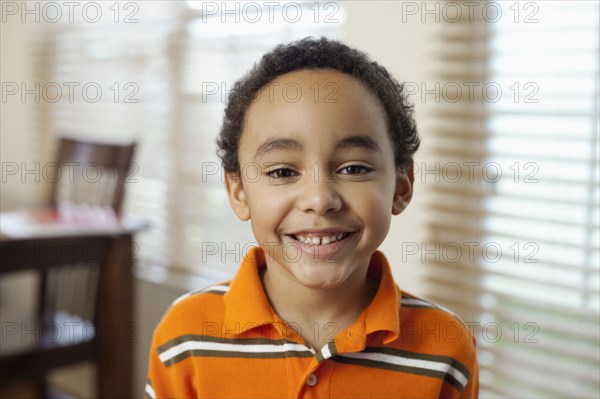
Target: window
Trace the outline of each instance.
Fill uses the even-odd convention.
[[[497,2],[472,21],[443,21],[437,36],[447,49],[434,56],[440,67],[436,74],[443,100],[432,106],[432,156],[440,161],[438,173],[439,184],[428,184],[431,193],[430,245],[437,245],[437,260],[429,263],[434,271],[429,279],[433,299],[459,312],[475,333],[479,349],[482,397],[597,397],[599,392],[600,356],[600,310],[598,106],[599,3],[548,1],[544,2]]]

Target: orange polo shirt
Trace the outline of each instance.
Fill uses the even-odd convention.
[[[332,323],[330,341],[318,351],[307,346],[301,336],[275,313],[266,296],[259,275],[259,268],[266,267],[264,251],[256,246],[247,253],[237,274],[233,279],[184,296],[177,300],[162,319],[154,334],[151,350],[146,396],[150,398],[442,398],[476,398],[478,394],[478,369],[473,335],[456,316],[432,303],[403,292],[395,284],[386,257],[378,250],[371,256],[368,275],[380,281],[378,291],[370,304],[350,327],[343,331],[337,331]]]

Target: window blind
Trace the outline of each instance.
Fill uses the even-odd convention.
[[[311,35],[341,38],[345,17],[344,7],[338,2],[235,2],[95,2],[85,14],[74,13],[74,21],[63,18],[56,23],[44,20],[35,26],[36,79],[42,86],[55,81],[64,91],[55,102],[43,97],[39,104],[37,129],[40,138],[39,153],[43,162],[51,162],[56,148],[55,134],[66,134],[109,141],[138,141],[134,171],[126,183],[127,194],[123,212],[150,221],[151,228],[137,237],[138,255],[145,263],[195,272],[213,280],[229,278],[239,265],[244,252],[254,244],[249,224],[240,222],[230,209],[224,187],[220,163],[216,155],[216,138],[219,131],[228,92],[236,81],[267,51],[278,44]],[[69,85],[75,87],[73,98],[65,95]],[[101,7],[100,18],[95,18],[95,7]],[[97,99],[96,93],[98,86],[103,94]]]
[[[432,299],[459,312],[477,337],[480,363],[481,397],[598,397],[600,390],[600,310],[598,104],[599,9],[597,1],[485,2],[469,16],[467,2],[462,3],[463,18],[443,17],[433,28],[434,45],[430,53],[435,66],[431,72],[432,82],[439,82],[439,101],[427,101],[431,121],[424,127],[431,142],[424,145],[428,158],[420,171],[435,171],[430,175],[421,173],[431,210],[428,216],[428,239],[421,254],[431,271],[427,280]]]

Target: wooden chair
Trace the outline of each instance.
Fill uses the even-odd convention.
[[[39,268],[39,280],[36,319],[34,326],[37,330],[35,345],[5,356],[0,353],[0,387],[16,379],[26,378],[34,382],[39,399],[48,397],[48,375],[53,369],[86,361],[96,362],[104,355],[98,351],[98,308],[104,306],[99,301],[99,282],[107,279],[103,265],[107,264],[110,251],[105,248],[98,248],[97,254],[91,256],[91,262],[68,264],[61,263],[50,266],[46,265]],[[119,217],[123,202],[124,185],[135,149],[135,143],[128,145],[116,145],[75,140],[61,137],[57,159],[60,172],[54,180],[50,204],[60,215],[78,209],[94,210]],[[55,239],[56,245],[68,245],[68,238]],[[98,238],[96,246],[103,246],[106,241]],[[108,330],[101,334],[111,334]]]
[[[80,141],[68,138],[61,138],[58,155],[58,164],[61,168],[60,179],[54,179],[51,200],[51,204],[55,209],[64,204],[73,204],[86,205],[92,207],[107,207],[119,214],[122,206],[124,185],[135,149],[135,143],[128,145],[118,145]]]

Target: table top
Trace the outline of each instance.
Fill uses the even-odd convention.
[[[45,239],[75,237],[110,236],[116,236],[140,232],[149,228],[149,223],[144,220],[128,217],[113,219],[103,219],[97,215],[88,217],[66,218],[58,216],[54,210],[36,210],[22,210],[6,212],[0,212],[0,242],[30,239]]]

